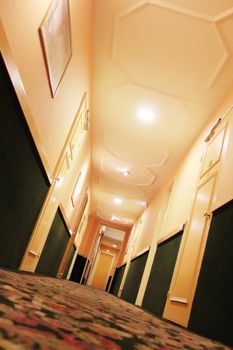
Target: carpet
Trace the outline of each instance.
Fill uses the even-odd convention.
[[[174,349],[201,350],[205,349],[218,350],[226,350],[231,348],[211,340],[192,333],[183,328],[157,318],[143,310],[119,298],[100,290],[65,280],[16,272],[0,269],[0,349],[14,350],[31,349],[39,350],[54,349],[68,350],[72,349],[95,350],[151,350],[156,349],[161,350]]]

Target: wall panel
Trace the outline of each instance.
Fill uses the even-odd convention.
[[[84,269],[87,259],[86,257],[79,255],[77,255],[72,272],[70,278],[71,281],[80,282]]]
[[[217,340],[233,345],[233,335],[232,331],[233,319],[233,234],[233,200],[214,212],[210,228],[207,242],[202,265],[199,277],[188,327],[195,331]]]
[[[1,131],[0,144],[1,174],[0,189],[0,213],[1,217],[0,224],[0,265],[11,268],[18,268],[29,240],[39,213],[42,206],[49,187],[47,178],[32,138],[28,128],[21,108],[3,61],[1,56],[0,63],[1,97],[0,108],[0,133]]]
[[[127,276],[125,282],[122,292],[121,297],[127,301],[132,302],[130,303],[135,303],[138,292],[140,285],[143,273],[148,255],[148,251],[137,257],[131,261]]]
[[[113,278],[113,280],[110,289],[110,293],[117,296],[118,294],[118,293],[122,279],[123,275],[125,270],[126,264],[125,264],[118,268],[117,267]]]
[[[158,245],[147,286],[142,304],[143,308],[144,308],[157,315],[162,317],[165,305],[167,298],[167,294],[169,290],[175,264],[183,232],[179,232],[179,233],[167,240]]]
[[[41,255],[36,269],[36,273],[56,277],[62,259],[67,245],[70,237],[69,231],[64,220],[60,209],[58,209],[55,216],[45,244]]]

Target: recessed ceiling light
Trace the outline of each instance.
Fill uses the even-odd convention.
[[[131,173],[128,171],[124,171],[123,174],[125,176],[127,176]]]
[[[118,197],[116,197],[115,196],[114,201],[116,204],[121,204],[122,203],[122,199]]]
[[[147,203],[146,201],[142,200],[138,200],[136,201],[137,205],[138,205],[142,206],[146,208],[148,204]]]
[[[153,121],[155,116],[154,113],[151,109],[147,108],[141,108],[140,110],[139,108],[138,115],[139,119],[144,122],[149,122]]]

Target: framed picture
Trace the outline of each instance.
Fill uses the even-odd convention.
[[[75,207],[80,196],[81,188],[82,183],[80,183],[81,177],[81,172],[80,172],[76,181],[71,197],[72,206]]]
[[[69,5],[68,0],[54,0],[51,4],[45,17],[39,29],[39,33],[42,46],[43,53],[46,65],[50,86],[52,97],[54,97],[56,93],[67,66],[72,54],[71,41],[70,19],[69,10]]]

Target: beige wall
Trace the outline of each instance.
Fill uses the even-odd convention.
[[[79,251],[79,254],[85,257],[86,257],[90,256],[92,248],[94,247],[94,243],[97,237],[99,225],[99,223],[95,218],[95,217],[91,215],[87,225],[86,231],[85,232],[84,237],[81,243]]]
[[[1,18],[5,33],[12,51],[14,59],[22,80],[26,94],[28,104],[32,112],[33,119],[40,138],[37,142],[41,142],[49,164],[50,169],[46,169],[50,174],[53,173],[56,164],[84,92],[90,90],[90,59],[91,37],[92,0],[69,0],[70,6],[72,41],[72,56],[61,82],[55,98],[51,98],[47,74],[39,38],[38,33],[38,29],[42,21],[51,2],[50,0],[42,0],[38,1],[30,0],[1,0],[0,5]]]
[[[64,209],[65,213],[67,219],[70,224],[70,228],[73,230],[75,227],[78,213],[78,209],[82,199],[85,192],[89,187],[90,167],[90,133],[84,139],[80,147],[79,152],[78,158],[72,170],[72,173],[67,184],[65,194],[61,200],[61,203]],[[73,192],[76,187],[77,179],[79,183],[77,188],[81,188],[76,192],[76,196],[75,207],[73,207],[71,197]],[[80,172],[81,174],[79,178]]]

